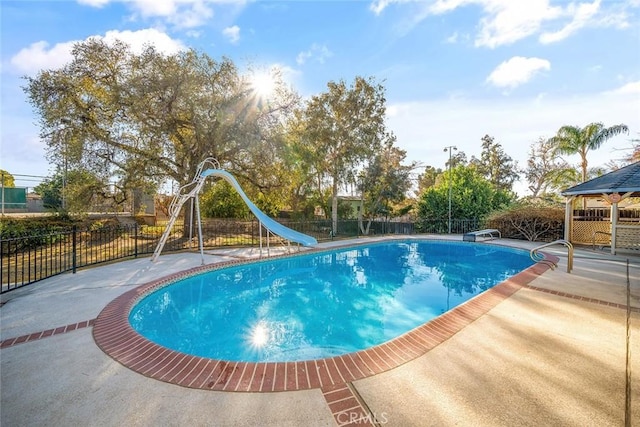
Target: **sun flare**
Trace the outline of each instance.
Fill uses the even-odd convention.
[[[267,326],[262,322],[260,322],[253,328],[251,336],[251,342],[253,346],[259,348],[264,346],[268,342],[269,338],[269,330]]]
[[[270,72],[265,71],[261,71],[253,74],[251,78],[251,86],[256,96],[262,99],[266,99],[271,96],[275,89],[275,82],[273,77]]]

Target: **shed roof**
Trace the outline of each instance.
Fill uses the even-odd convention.
[[[634,197],[640,196],[640,162],[636,162],[616,170],[569,188],[563,191],[561,195],[570,196],[576,196],[580,195],[584,196],[617,193],[626,193],[631,192]]]

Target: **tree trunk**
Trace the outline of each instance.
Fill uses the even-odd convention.
[[[364,200],[364,196],[361,196],[361,206],[360,210],[358,214],[358,225],[362,234],[366,236],[367,235],[369,235],[370,227],[372,220],[370,219],[368,220],[366,228],[364,226],[363,222]]]
[[[335,177],[333,180],[332,199],[332,231],[334,237],[337,233],[338,213],[338,181]]]

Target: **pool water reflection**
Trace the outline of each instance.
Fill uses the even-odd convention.
[[[390,340],[438,316],[533,264],[526,251],[471,243],[411,240],[403,242],[388,242],[308,254],[268,261],[262,261],[214,270],[177,281],[146,296],[132,310],[129,317],[132,327],[140,334],[162,346],[197,356],[234,361],[294,361],[329,357],[364,349]]]

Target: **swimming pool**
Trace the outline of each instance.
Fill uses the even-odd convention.
[[[287,362],[334,357],[366,349],[389,341],[429,321],[534,264],[526,251],[480,244],[426,240],[408,240],[371,244],[263,261],[217,269],[178,280],[143,297],[130,311],[128,319],[134,330],[152,342],[176,351],[206,358],[250,362]]]

